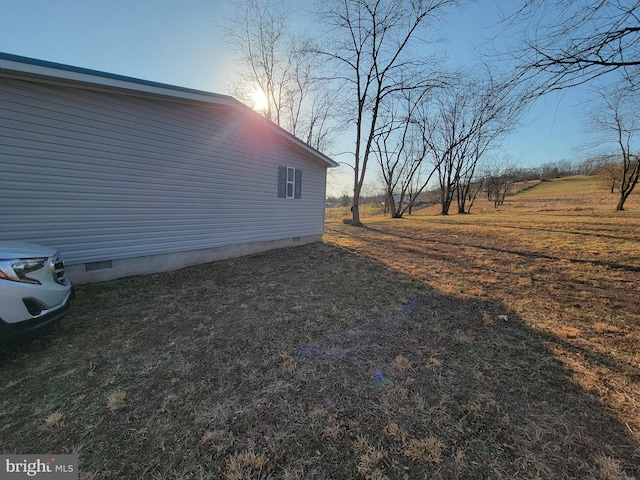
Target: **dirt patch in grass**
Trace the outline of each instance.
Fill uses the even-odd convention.
[[[523,229],[518,216],[493,216],[417,217],[410,220],[371,220],[365,229],[329,222],[326,242],[189,268],[175,272],[81,286],[71,313],[56,328],[32,342],[0,353],[0,451],[7,453],[79,453],[82,479],[133,478],[288,478],[594,478],[625,479],[640,475],[638,327],[639,260],[633,258],[634,231],[612,223],[608,236],[592,235],[581,221],[546,221]]]

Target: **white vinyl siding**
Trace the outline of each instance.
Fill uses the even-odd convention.
[[[264,126],[263,120],[233,108],[134,96],[26,81],[0,78],[0,238],[26,240],[58,247],[69,264],[101,261],[322,234],[324,226],[324,205],[326,166]],[[273,192],[278,189],[276,172],[280,164],[304,171],[305,193],[297,202],[281,202]]]

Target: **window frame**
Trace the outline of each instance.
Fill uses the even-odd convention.
[[[286,198],[291,199],[295,199],[295,187],[296,169],[292,167],[287,167],[286,188]]]

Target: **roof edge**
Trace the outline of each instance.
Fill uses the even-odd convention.
[[[107,87],[119,88],[147,93],[157,94],[212,103],[230,104],[237,101],[234,97],[199,90],[182,87],[100,71],[26,57],[0,52],[0,71],[12,71],[18,73],[28,74]]]

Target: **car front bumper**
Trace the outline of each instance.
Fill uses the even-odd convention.
[[[71,284],[67,295],[61,304],[51,309],[44,311],[38,316],[22,321],[10,323],[5,321],[0,318],[0,343],[7,343],[37,330],[43,328],[60,320],[67,314],[71,306],[71,302],[75,297],[75,286]]]

